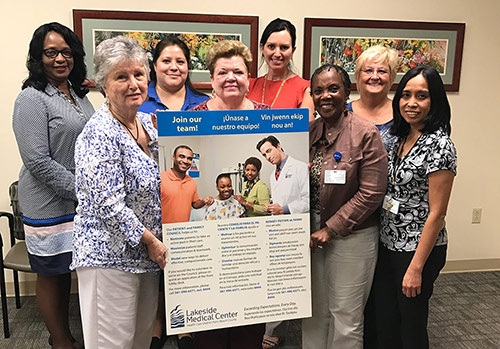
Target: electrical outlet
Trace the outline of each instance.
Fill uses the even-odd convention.
[[[477,224],[481,223],[481,219],[482,209],[480,208],[473,208],[472,213],[472,223]]]

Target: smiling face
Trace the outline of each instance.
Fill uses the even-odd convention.
[[[219,193],[219,199],[224,200],[230,198],[233,192],[232,183],[230,178],[226,177],[222,177],[218,179],[216,188]]]
[[[252,181],[256,179],[259,174],[259,172],[257,168],[252,164],[247,164],[245,168],[245,177],[250,181]]]
[[[221,57],[217,59],[214,65],[214,72],[211,77],[212,85],[215,94],[223,100],[234,98],[244,98],[249,88],[248,71],[243,57],[238,55],[228,58]]]
[[[367,59],[359,74],[359,80],[357,83],[357,87],[360,93],[373,94],[382,94],[387,95],[391,87],[390,80],[390,70],[388,62],[382,60],[377,56]]]
[[[343,82],[338,72],[334,69],[326,69],[316,76],[312,84],[312,96],[315,108],[321,117],[323,119],[328,122],[336,121],[341,116],[345,109],[345,106],[348,96],[345,90]]]
[[[277,71],[287,69],[288,65],[292,58],[295,49],[292,45],[292,39],[290,34],[286,29],[281,31],[272,33],[269,37],[265,44],[261,47],[264,59],[270,70]]]
[[[140,107],[147,97],[147,85],[148,83],[147,72],[143,64],[135,60],[125,60],[120,62],[109,71],[106,77],[105,85],[103,87],[109,102],[110,109],[121,115],[135,115]]]
[[[176,152],[173,156],[172,158],[173,162],[173,170],[178,173],[182,175],[184,174],[191,168],[193,159],[193,152],[190,150],[186,148],[178,148]]]
[[[49,82],[57,86],[62,83],[66,82],[74,66],[74,61],[73,57],[69,58],[66,58],[59,52],[55,58],[49,58],[42,52],[42,59],[43,69]],[[71,49],[61,34],[52,31],[46,34],[44,41],[43,50],[54,49],[60,51],[67,50],[71,51]]]
[[[409,124],[412,129],[419,130],[423,127],[423,123],[424,119],[428,114],[431,108],[431,100],[427,80],[420,74],[409,80],[404,88],[399,102],[400,112],[405,121]]]
[[[188,63],[187,59],[184,55],[184,53],[180,47],[175,45],[173,45],[164,47],[155,64],[156,78],[158,83],[163,89],[177,91],[183,87],[188,76]]]

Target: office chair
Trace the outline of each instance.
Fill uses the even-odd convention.
[[[10,234],[10,248],[4,258],[3,253],[3,240],[0,234],[0,287],[4,333],[4,337],[9,339],[10,335],[8,317],[7,300],[5,278],[5,268],[13,270],[14,287],[15,291],[16,308],[19,309],[21,307],[20,296],[18,271],[28,272],[32,272],[28,257],[27,248],[24,239],[24,231],[22,218],[19,206],[17,193],[18,183],[17,181],[10,185],[9,190],[10,202],[11,200],[12,213],[0,211],[0,217],[5,217],[8,219]]]

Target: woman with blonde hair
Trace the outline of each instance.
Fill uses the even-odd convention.
[[[398,64],[398,56],[396,50],[380,45],[375,45],[363,51],[356,61],[355,73],[355,77],[359,94],[359,99],[355,100],[347,105],[347,109],[371,122],[378,128],[385,146],[387,150],[395,142],[395,137],[390,135],[388,131],[393,123],[392,100],[387,96],[396,77]]]
[[[392,147],[396,140],[395,136],[390,134],[389,130],[393,123],[393,119],[392,100],[387,96],[396,77],[398,64],[398,55],[396,50],[382,45],[374,45],[363,51],[356,61],[355,72],[355,77],[359,94],[359,98],[347,104],[347,109],[375,125],[379,131],[383,142],[387,151]],[[364,348],[368,349],[372,347],[376,341],[375,324],[375,313],[373,296],[371,292],[365,308],[364,339]]]

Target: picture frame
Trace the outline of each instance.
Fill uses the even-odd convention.
[[[123,35],[136,38],[146,50],[150,52],[154,49],[154,45],[164,36],[171,34],[180,35],[191,50],[191,62],[195,69],[190,70],[190,76],[194,87],[203,90],[211,90],[210,76],[204,61],[204,55],[213,42],[229,38],[239,40],[246,44],[252,52],[253,61],[250,73],[252,77],[257,75],[258,29],[259,20],[258,16],[243,16],[149,12],[85,10],[79,9],[73,9],[73,24],[76,35],[82,40],[86,53],[85,61],[87,66],[88,74],[91,81],[93,74],[93,57],[96,46],[103,40],[112,36]]]
[[[335,19],[305,18],[304,23],[304,40],[303,77],[309,79],[316,68],[327,62],[341,64],[348,72],[353,82],[351,88],[356,91],[356,85],[354,75],[355,60],[363,50],[372,45],[379,44],[396,48],[400,59],[398,69],[398,73],[392,89],[395,90],[400,79],[405,72],[417,65],[424,64],[432,65],[439,71],[447,91],[458,91],[459,88],[465,29],[465,23],[425,22]]]

